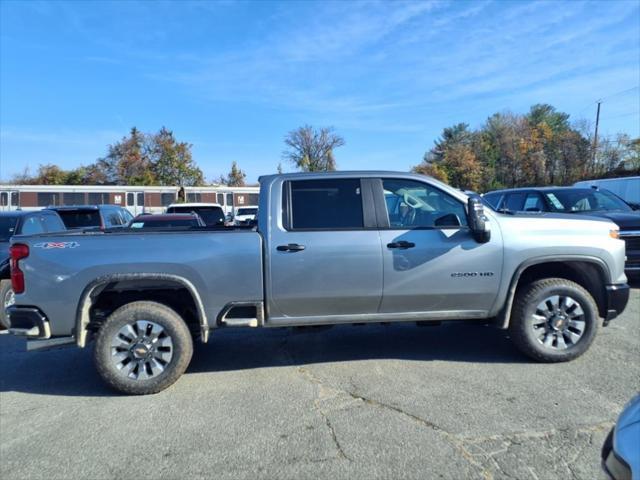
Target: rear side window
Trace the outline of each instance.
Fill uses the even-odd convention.
[[[101,227],[101,222],[100,213],[96,210],[72,210],[66,211],[62,210],[57,212],[68,229],[86,228],[93,227]]]
[[[0,216],[0,242],[8,242],[11,237],[16,234],[15,229],[17,224],[18,218],[11,216]]]
[[[356,229],[364,227],[360,179],[333,179],[331,180],[306,180],[286,182],[284,191],[289,193],[289,201],[285,203],[285,224],[291,229]]]
[[[28,235],[35,234],[44,233],[44,228],[41,222],[39,217],[31,216],[24,219],[21,229],[21,234]]]

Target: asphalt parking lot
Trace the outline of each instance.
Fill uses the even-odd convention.
[[[5,479],[54,478],[367,478],[600,479],[599,451],[605,436],[625,403],[640,389],[640,289],[636,288],[625,314],[602,330],[588,354],[571,363],[550,365],[531,363],[519,354],[502,331],[486,327],[459,324],[422,328],[411,325],[337,327],[319,332],[303,330],[230,330],[213,334],[212,344],[197,347],[190,369],[173,387],[152,397],[125,397],[105,389],[93,369],[90,350],[71,349],[26,353],[23,340],[0,334],[0,476]]]

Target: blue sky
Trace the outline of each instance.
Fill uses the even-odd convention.
[[[340,169],[407,169],[418,163],[444,127],[463,121],[476,128],[493,112],[508,110],[524,113],[534,103],[549,103],[577,118],[594,119],[596,99],[602,98],[601,131],[606,136],[621,131],[640,136],[640,1],[566,2],[466,1],[380,2],[246,2],[224,1],[186,2],[22,2],[0,1],[0,178],[8,178],[28,165],[33,172],[40,163],[55,163],[66,169],[93,162],[133,126],[151,133],[165,124],[179,139],[193,143],[193,155],[209,180],[228,170],[234,159],[254,182],[259,175],[274,172],[281,159],[284,134],[300,125],[333,126],[346,139],[346,145],[335,152]]]

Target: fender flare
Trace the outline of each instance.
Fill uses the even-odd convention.
[[[90,309],[93,303],[93,298],[101,292],[108,284],[122,281],[153,280],[170,282],[180,284],[190,292],[196,306],[202,341],[204,343],[208,342],[209,332],[209,327],[206,313],[201,297],[193,283],[187,279],[177,275],[161,273],[137,273],[135,274],[113,274],[99,277],[94,280],[84,289],[79,301],[76,313],[75,331],[76,337],[76,343],[79,348],[85,348],[87,341],[87,327],[90,321],[89,314]]]
[[[597,257],[582,255],[550,255],[548,256],[536,257],[526,260],[519,265],[512,277],[503,308],[501,309],[496,318],[496,324],[500,329],[508,329],[516,289],[522,274],[529,267],[545,263],[560,262],[587,262],[597,265],[605,276],[605,283],[611,283],[611,277],[610,271],[606,263],[601,259]]]

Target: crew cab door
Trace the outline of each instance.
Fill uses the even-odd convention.
[[[382,313],[431,312],[443,318],[466,318],[487,315],[497,295],[502,267],[502,241],[498,227],[492,229],[492,237],[488,243],[477,243],[467,225],[466,206],[458,199],[433,185],[412,179],[386,179],[379,180],[375,192],[377,209],[385,210],[378,218],[382,223],[380,231],[384,270],[383,298],[380,309]]]
[[[319,323],[331,320],[332,316],[376,313],[381,299],[382,291],[382,258],[379,235],[375,222],[370,187],[364,192],[359,178],[325,178],[319,179],[294,179],[283,182],[279,192],[272,192],[272,200],[279,203],[271,211],[267,259],[267,305],[269,321],[283,323],[293,318]]]

